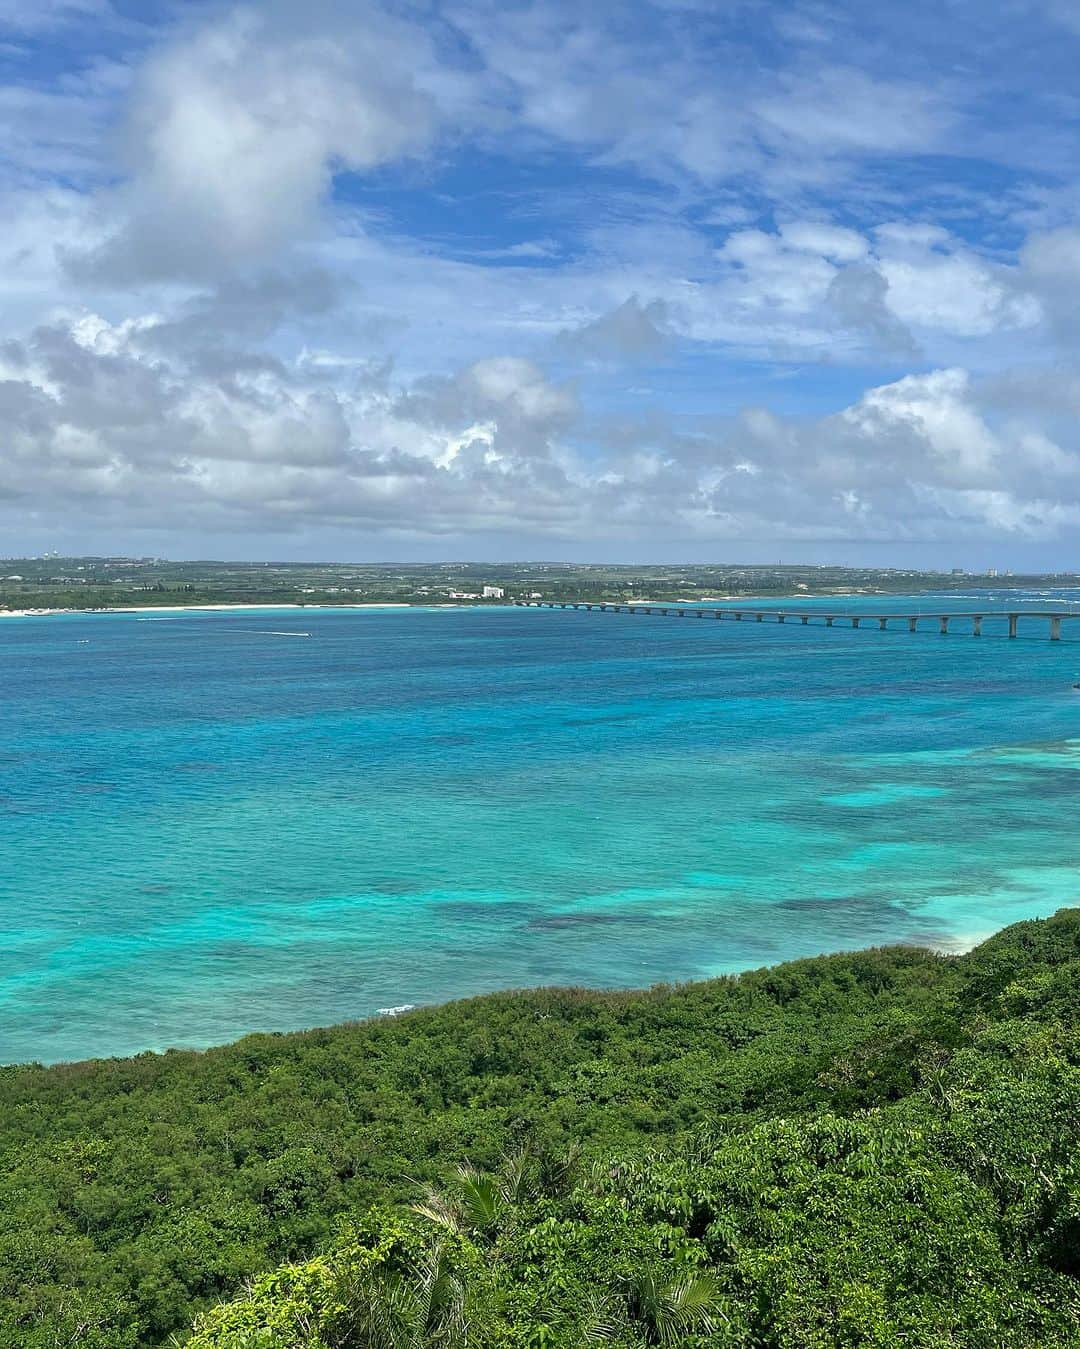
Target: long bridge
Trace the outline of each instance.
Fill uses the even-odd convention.
[[[757,609],[742,607],[714,608],[696,605],[656,604],[641,602],[568,602],[537,600],[515,600],[514,605],[525,607],[652,615],[670,617],[763,622],[774,621],[781,624],[796,620],[805,626],[818,619],[827,627],[846,624],[855,629],[876,623],[883,632],[892,624],[906,624],[908,632],[915,633],[921,624],[936,624],[940,635],[949,635],[951,624],[971,624],[971,636],[982,636],[984,620],[1008,620],[1008,638],[1017,638],[1020,620],[1046,623],[1049,640],[1060,641],[1063,620],[1080,619],[1080,611],[968,611],[872,614],[800,609]]]

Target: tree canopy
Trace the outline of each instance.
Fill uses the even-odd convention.
[[[810,960],[726,979],[630,994],[553,990],[494,995],[385,1020],[285,1036],[257,1035],[217,1050],[0,1071],[0,1346],[7,1349],[70,1345],[112,1349],[188,1341],[194,1349],[343,1349],[347,1346],[557,1347],[582,1345],[941,1346],[1080,1345],[1080,910],[1065,910],[1045,922],[1017,924],[960,958],[900,947]]]

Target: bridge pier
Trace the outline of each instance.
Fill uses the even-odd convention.
[[[1021,611],[981,613],[959,611],[941,614],[859,614],[813,611],[706,609],[702,607],[679,608],[634,602],[598,602],[512,599],[507,602],[517,607],[546,608],[550,610],[602,612],[686,617],[692,615],[700,620],[711,616],[714,620],[751,618],[760,623],[774,618],[780,625],[797,617],[804,627],[813,619],[822,619],[826,627],[833,628],[838,620],[850,624],[851,628],[858,629],[863,621],[876,620],[880,631],[886,631],[891,619],[906,620],[909,633],[917,633],[921,620],[937,618],[941,636],[949,635],[951,620],[972,621],[971,634],[976,637],[982,637],[984,618],[1007,619],[1009,639],[1016,639]],[[1063,620],[1080,618],[1080,610],[1049,612],[1044,611],[1024,615],[1047,620],[1049,640],[1060,642]]]

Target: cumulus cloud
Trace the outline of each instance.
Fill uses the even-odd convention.
[[[181,7],[172,27],[125,23],[105,0],[44,0],[38,8],[0,3],[0,21],[25,19],[8,55],[22,74],[0,89],[10,166],[0,172],[0,493],[12,514],[99,519],[184,532],[342,527],[428,538],[485,536],[642,541],[657,539],[1049,537],[1073,527],[1077,509],[1075,317],[1080,311],[1080,239],[1068,190],[1012,181],[1000,194],[941,167],[971,147],[980,89],[958,62],[927,88],[925,34],[897,51],[884,42],[896,16],[846,4],[779,20],[780,42],[750,43],[741,5],[655,0],[628,22],[618,4],[393,3],[389,0],[273,0]],[[22,60],[28,43],[80,35],[50,63]],[[917,4],[938,42],[967,56],[966,37]],[[823,61],[819,39],[846,23],[843,63]],[[1056,224],[1016,243],[1033,211]],[[1029,107],[1011,107],[1019,138]]]
[[[429,37],[421,30],[368,5],[351,6],[344,24],[337,10],[326,27],[313,26],[291,6],[240,7],[162,47],[142,66],[132,94],[123,142],[129,183],[102,204],[121,213],[124,223],[110,243],[80,261],[84,271],[115,281],[214,274],[222,267],[262,262],[310,229],[335,173],[367,171],[427,147],[439,124],[439,102],[423,76],[437,67]]]
[[[551,438],[578,410],[573,392],[550,383],[533,363],[506,356],[476,363],[451,380],[429,381],[410,391],[393,390],[379,378],[338,389],[265,357],[227,358],[217,370],[197,369],[170,342],[162,347],[154,318],[118,326],[88,314],[74,323],[40,328],[27,343],[8,342],[0,351],[0,403],[7,429],[3,493],[14,502],[46,502],[60,515],[79,502],[92,509],[122,507],[146,525],[192,527],[291,528],[294,522],[315,520],[434,533],[492,519],[509,526],[521,495],[565,482],[550,461],[536,474],[529,462],[550,460]]]
[[[1045,307],[1022,269],[988,260],[942,229],[891,221],[876,228],[872,237],[816,221],[793,221],[774,232],[760,229],[738,230],[728,236],[717,255],[724,272],[715,287],[716,297],[743,312],[746,325],[766,335],[774,323],[774,346],[817,348],[829,344],[837,326],[845,329],[855,349],[863,345],[894,356],[914,357],[937,334],[963,339],[1038,327]]]
[[[876,230],[881,271],[889,285],[889,306],[902,322],[926,328],[943,330],[967,337],[984,336],[1002,329],[1035,327],[1043,313],[1036,297],[1018,287],[1015,270],[990,262],[957,244],[941,229],[888,224]]]
[[[660,355],[673,338],[668,326],[670,307],[663,299],[653,299],[643,304],[635,294],[616,307],[574,328],[562,330],[558,338],[559,344],[567,353],[602,359],[614,357],[639,360]]]
[[[882,350],[917,358],[919,349],[910,331],[888,306],[889,281],[877,267],[862,263],[855,263],[841,269],[833,276],[826,294],[826,301],[844,325],[868,335]]]
[[[118,513],[153,529],[284,531],[314,524],[420,537],[479,531],[547,538],[685,537],[727,539],[758,537],[918,539],[1009,532],[1032,538],[1051,537],[1080,513],[1080,461],[1075,443],[1061,445],[1030,416],[997,424],[966,371],[945,368],[870,389],[852,405],[820,419],[782,417],[761,408],[689,429],[668,418],[626,418],[612,425],[591,419],[572,386],[553,381],[535,361],[501,355],[473,363],[450,376],[395,384],[387,371],[349,380],[252,354],[197,366],[154,315],[116,325],[90,313],[0,347],[0,407],[7,444],[0,493],[10,509],[80,510],[107,519]]]
[[[868,391],[858,404],[840,415],[882,454],[897,437],[922,451],[917,460],[910,453],[897,465],[910,475],[923,471],[930,480],[958,486],[981,486],[996,474],[1000,445],[969,399],[969,375],[961,369],[938,370],[922,376],[907,376],[890,385]]]
[[[1034,234],[1026,242],[1020,253],[1021,274],[1029,290],[1036,296],[1043,311],[1047,314],[1056,333],[1070,342],[1080,331],[1080,227],[1066,226],[1053,230]]]
[[[868,240],[856,231],[826,222],[808,220],[793,222],[780,226],[779,234],[789,248],[811,254],[816,254],[839,263],[855,263],[866,257],[868,250]]]

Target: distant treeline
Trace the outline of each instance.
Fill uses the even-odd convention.
[[[1077,582],[1075,575],[1004,576],[891,569],[785,565],[586,565],[543,563],[369,564],[331,563],[246,563],[152,559],[46,557],[0,561],[0,608],[94,608],[166,603],[441,603],[457,595],[482,603],[485,584],[504,589],[507,599],[535,597],[558,600],[697,599],[717,595],[815,595],[845,593],[910,593],[985,587],[1046,587]]]
[[[586,1344],[750,1347],[951,1346],[991,1349],[1080,1344],[1080,909],[1016,926],[960,958],[900,947],[810,960],[732,978],[638,993],[552,991],[500,994],[373,1022],[299,1034],[250,1036],[226,1048],[60,1066],[0,1069],[0,1344],[6,1349],[126,1349],[187,1341],[198,1349],[373,1349],[405,1346],[573,1349]]]

